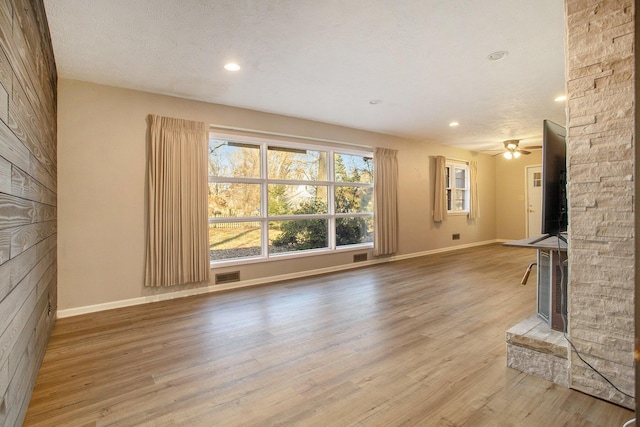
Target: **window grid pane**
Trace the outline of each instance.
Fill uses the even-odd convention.
[[[259,178],[261,174],[260,163],[260,145],[247,144],[222,140],[210,139],[209,144],[209,176],[233,178],[237,177],[244,178]]]
[[[373,187],[368,187],[350,186],[336,185],[334,197],[335,203],[335,209],[336,213],[373,213]]]
[[[268,216],[311,214],[323,214],[328,213],[328,186],[299,185],[268,184]]]
[[[236,222],[218,223],[210,224],[209,228],[210,244],[210,257],[212,261],[239,258],[262,256],[262,251],[261,238],[262,228],[261,223],[257,221],[249,222]]]
[[[348,217],[344,218],[336,218],[336,245],[341,246],[364,243],[369,243],[373,242],[374,233],[373,226],[373,217]]]
[[[223,217],[227,218],[244,217],[259,217],[261,213],[260,210],[260,184],[230,183],[209,183],[208,210],[209,218],[218,218]]]
[[[455,184],[456,188],[465,188],[466,186],[466,177],[465,172],[467,172],[463,169],[456,169],[456,175]]]
[[[350,182],[373,183],[373,158],[365,156],[336,153],[334,160],[335,182]]]
[[[324,248],[328,247],[328,219],[302,219],[300,220],[269,221],[269,254],[277,253]]]
[[[327,152],[322,151],[295,149],[269,146],[267,155],[268,171],[268,179],[287,180],[318,181],[327,181]]]
[[[457,211],[464,211],[465,209],[465,190],[456,189],[455,192],[454,210]]]

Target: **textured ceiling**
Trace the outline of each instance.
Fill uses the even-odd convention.
[[[258,110],[478,150],[500,148],[504,139],[523,139],[522,145],[540,144],[543,118],[565,124],[565,105],[553,100],[564,92],[564,2],[560,0],[110,0],[45,0],[59,76],[63,77]],[[489,61],[486,56],[495,51],[509,51],[509,55],[501,61]],[[232,60],[243,67],[237,74],[226,71],[222,66]],[[461,124],[454,129],[447,124],[454,120]],[[369,100],[383,101],[373,106]]]

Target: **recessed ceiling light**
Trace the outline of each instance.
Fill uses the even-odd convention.
[[[459,126],[459,122],[454,121],[450,123],[449,124],[450,127],[454,127]]]
[[[509,52],[507,51],[497,51],[488,55],[487,58],[490,61],[498,61],[504,58],[508,55]]]
[[[224,68],[229,71],[239,71],[241,67],[238,64],[234,63],[228,63],[224,65]]]
[[[566,101],[566,95],[561,95],[563,96],[559,96],[554,99],[555,102],[561,102]]]
[[[374,105],[376,105],[382,103],[382,100],[378,99],[374,99],[369,101],[369,104]]]

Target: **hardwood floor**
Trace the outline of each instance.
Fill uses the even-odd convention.
[[[260,287],[161,302],[59,320],[54,329],[25,420],[24,426],[250,426],[255,425],[358,426],[620,426],[634,416],[634,412],[505,367],[505,330],[535,311],[535,277],[526,287],[518,284],[525,268],[535,257],[534,251],[490,245]]]

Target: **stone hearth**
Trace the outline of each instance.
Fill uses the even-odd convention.
[[[561,332],[553,330],[545,323],[538,318],[536,314],[532,315],[510,328],[506,333],[507,366],[531,375],[537,376],[565,387],[569,387],[568,343]]]

